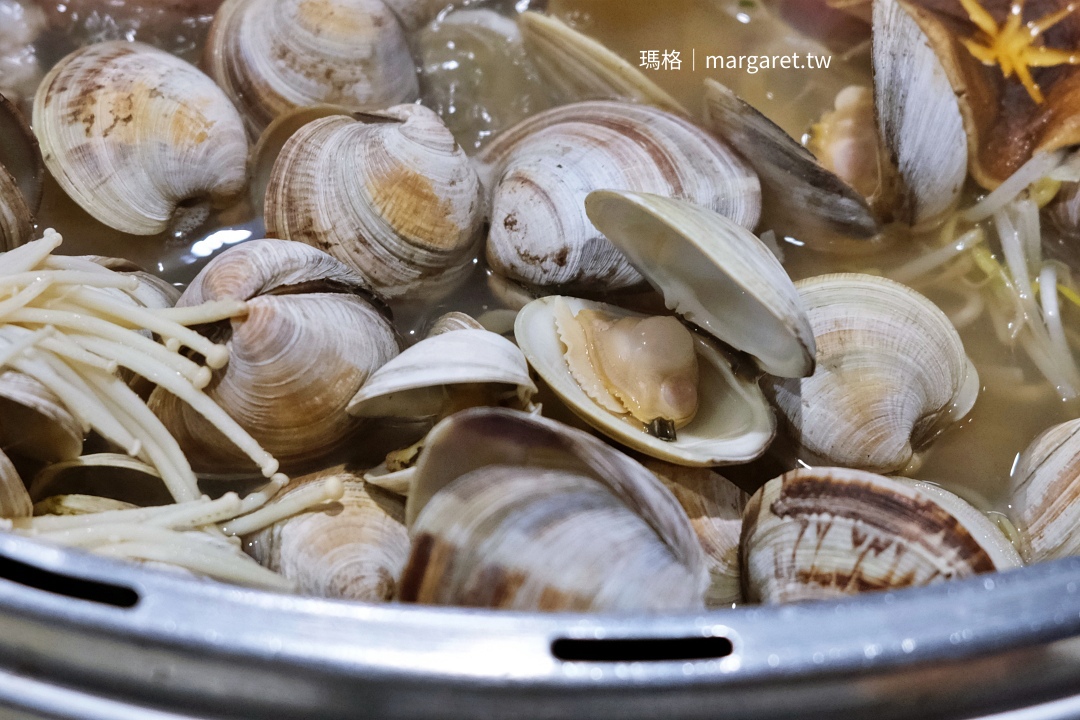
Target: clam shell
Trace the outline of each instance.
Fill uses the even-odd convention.
[[[548,89],[560,104],[564,104],[588,100],[625,100],[652,106],[685,117],[690,117],[689,111],[635,67],[597,41],[581,33],[555,18],[536,12],[524,12],[518,18],[522,39],[529,58],[540,73]]]
[[[996,538],[973,531],[922,487],[857,470],[834,468],[812,468],[792,471],[770,481],[753,495],[745,509],[740,554],[746,600],[772,603],[831,598],[865,591],[895,589],[928,584],[1016,566],[1018,557],[995,527]]]
[[[968,139],[961,113],[961,108],[941,61],[935,53],[926,33],[933,30],[925,10],[898,0],[876,0],[873,4],[873,55],[875,98],[880,135],[896,165],[900,183],[896,217],[912,225],[924,227],[940,223],[957,203],[968,172]]]
[[[168,504],[173,501],[157,470],[151,466],[127,455],[115,453],[94,453],[47,465],[34,476],[29,486],[29,497],[36,502],[58,495],[86,494],[141,506]]]
[[[229,364],[216,371],[206,392],[290,472],[321,461],[350,441],[359,423],[345,412],[345,407],[371,373],[399,352],[399,339],[388,318],[363,290],[363,281],[339,262],[320,251],[300,243],[277,240],[257,240],[233,247],[215,258],[191,283],[177,305],[195,305],[210,300],[247,299],[249,313],[216,330],[228,336]],[[200,415],[159,387],[151,397],[150,405],[181,444],[197,472],[241,472],[252,469],[250,461]]]
[[[134,509],[136,505],[94,495],[69,494],[52,496],[34,504],[33,511],[34,516],[49,515],[83,515],[114,510]]]
[[[1025,561],[1036,562],[1080,554],[1080,504],[1075,501],[1080,488],[1080,418],[1056,425],[1041,433],[1021,454],[1011,477],[1008,505],[1010,518],[1020,531],[1024,539],[1022,551]]]
[[[29,517],[32,513],[32,503],[28,492],[16,469],[4,452],[0,451],[0,518],[8,518]]]
[[[484,408],[465,411],[446,419],[433,430],[417,469],[406,512],[413,544],[398,596],[404,601],[535,610],[659,611],[698,608],[707,582],[703,553],[678,502],[649,471],[592,437],[552,421],[509,410]]]
[[[360,273],[377,291],[389,298],[405,296],[417,300],[446,292],[472,268],[471,261],[479,248],[483,205],[480,182],[468,159],[436,114],[420,105],[392,107],[381,116],[363,116],[362,121],[340,116],[319,119],[304,126],[286,142],[271,174],[265,201],[266,230],[271,236],[300,241],[325,250]]]
[[[849,248],[843,239],[864,240],[873,238],[881,229],[866,200],[848,184],[820,164],[809,151],[779,127],[725,86],[709,78],[705,82],[705,110],[706,126],[737,148],[742,148],[745,157],[757,173],[762,183],[764,214],[770,227],[780,235],[794,235],[813,249],[842,251]]]
[[[25,374],[12,370],[0,371],[0,443],[6,452],[45,462],[54,462],[78,457],[82,451],[84,432],[78,420],[68,411],[59,398],[38,381]]]
[[[43,183],[44,167],[37,141],[25,119],[14,104],[0,94],[0,135],[4,140],[0,145],[0,250],[10,249],[33,240],[33,215],[40,203]]]
[[[751,229],[760,217],[760,186],[756,175],[731,148],[680,117],[646,106],[604,101],[592,101],[554,108],[522,122],[495,138],[478,157],[485,186],[492,189],[491,227],[486,250],[488,263],[498,274],[533,285],[599,290],[623,288],[642,281],[641,275],[593,226],[585,212],[584,199],[591,191],[603,189],[646,192],[688,200],[719,212],[740,225]]]
[[[644,463],[665,485],[674,495],[687,514],[705,554],[710,582],[705,594],[705,607],[723,607],[743,601],[739,572],[739,546],[743,510],[750,496],[718,473],[705,468],[688,468],[649,459]]]
[[[329,508],[316,508],[281,521],[244,539],[248,550],[259,563],[291,580],[303,594],[368,602],[388,601],[392,599],[409,553],[409,538],[404,523],[404,501],[399,497],[367,485],[354,473],[342,467],[336,467],[293,480],[277,497],[284,498],[301,487],[337,476],[344,485],[344,496]]]
[[[208,71],[240,110],[249,131],[254,138],[277,116],[294,108],[323,104],[338,105],[355,111],[374,110],[416,99],[419,92],[415,69],[403,30],[393,12],[379,0],[225,0],[215,16],[205,51]]]
[[[625,445],[653,457],[680,465],[705,466],[746,462],[761,455],[774,436],[775,422],[772,412],[756,383],[735,374],[728,359],[707,340],[699,336],[694,337],[699,369],[699,409],[693,420],[679,430],[676,441],[667,442],[643,432],[638,425],[629,423],[598,405],[579,385],[570,373],[565,356],[565,348],[557,330],[554,303],[564,302],[574,314],[583,309],[601,310],[627,317],[646,317],[611,305],[568,297],[553,296],[535,300],[520,311],[515,324],[515,338],[531,366],[573,412],[599,431]]]
[[[44,79],[34,99],[33,123],[47,167],[67,194],[97,220],[119,231],[146,236],[163,232],[180,203],[207,200],[216,205],[227,205],[243,191],[246,181],[247,138],[235,108],[213,81],[193,66],[169,54],[140,43],[110,42],[87,46],[63,58]]]
[[[812,327],[817,349],[815,374],[803,379],[766,378],[765,386],[792,435],[804,452],[803,459],[812,464],[829,464],[885,472],[902,470],[910,461],[915,448],[921,447],[943,428],[965,416],[975,402],[979,388],[977,371],[967,358],[960,337],[946,316],[926,298],[900,283],[872,275],[838,274],[815,277],[796,283]]]
[[[765,371],[781,377],[803,377],[813,372],[815,347],[812,332],[796,288],[773,253],[749,231],[717,213],[687,202],[640,193],[597,191],[586,197],[586,211],[591,221],[664,296],[666,306],[720,340],[755,357]]]
[[[467,383],[505,385],[524,405],[537,390],[529,375],[528,365],[521,351],[509,340],[483,329],[462,329],[431,336],[408,348],[374,372],[348,404],[348,413],[362,417],[422,417],[440,414],[446,403],[445,386]]]

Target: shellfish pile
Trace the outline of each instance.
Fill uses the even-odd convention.
[[[444,0],[226,0],[203,9],[214,14],[199,65],[149,43],[115,40],[82,44],[48,69],[30,103],[0,102],[0,515],[11,532],[218,580],[331,597],[524,610],[666,612],[753,602],[793,602],[930,584],[1079,552],[1080,419],[1052,417],[1017,459],[1001,513],[939,468],[944,448],[961,446],[1000,377],[1056,400],[1079,396],[1080,295],[1069,276],[1066,240],[1077,235],[1078,170],[1062,74],[993,75],[984,36],[1009,28],[915,0],[880,0],[847,27],[865,85],[847,87],[820,110],[802,142],[717,76],[678,92],[570,23],[554,1],[545,13],[492,2],[458,8]],[[982,145],[1042,101],[1059,127],[1031,141],[1027,155],[991,161]],[[974,327],[1025,359],[1008,366],[972,350]],[[63,233],[88,255],[63,256],[50,222],[66,204],[80,221]],[[117,246],[160,257],[149,273],[106,253]]]

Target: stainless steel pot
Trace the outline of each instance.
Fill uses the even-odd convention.
[[[279,595],[174,576],[12,536],[0,537],[0,703],[13,718],[91,718],[105,720],[207,718],[621,718],[773,718],[778,717],[969,718],[1026,706],[1014,720],[1080,717],[1080,675],[1080,558],[916,590],[866,595],[851,600],[652,617],[516,614],[390,605],[374,606]]]

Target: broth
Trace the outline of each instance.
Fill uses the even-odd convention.
[[[831,106],[837,91],[850,84],[871,85],[869,57],[865,47],[855,47],[844,56],[796,33],[755,0],[551,0],[547,10],[608,45],[635,66],[642,50],[680,49],[683,59],[696,58],[696,69],[650,73],[649,77],[690,108],[699,108],[701,82],[712,76],[726,84],[798,139]],[[985,314],[961,331],[965,346],[980,372],[983,388],[973,413],[927,448],[915,475],[984,498],[984,507],[999,506],[1004,500],[1010,472],[1017,454],[1044,428],[1078,415],[1080,404],[1063,401],[1016,350],[999,342]],[[192,217],[195,231],[175,230],[157,237],[135,238],[103,227],[66,197],[55,182],[48,181],[37,227],[54,227],[66,237],[61,252],[73,254],[91,253],[128,258],[176,283],[187,283],[215,253],[245,239],[263,236],[261,215],[248,199],[206,218]],[[882,252],[857,258],[816,254],[790,242],[784,244],[785,264],[794,279],[838,271],[884,272],[942,242],[937,234],[923,237],[903,236]],[[482,262],[477,262],[472,277],[456,293],[433,305],[420,307],[399,303],[394,308],[403,335],[414,338],[433,317],[454,308],[477,316],[504,307],[489,288]],[[789,53],[795,51],[832,55],[834,62],[828,70],[763,70],[754,74],[739,70],[705,70],[701,65],[703,55]],[[39,56],[55,60],[66,39],[45,38]],[[915,286],[944,308],[955,300],[943,291]],[[733,476],[750,476],[757,485],[772,476],[733,469]]]

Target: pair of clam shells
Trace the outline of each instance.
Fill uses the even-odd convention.
[[[400,352],[400,341],[384,308],[357,274],[327,254],[303,244],[279,240],[257,240],[231,248],[210,262],[188,287],[177,304],[180,308],[213,300],[236,299],[247,301],[248,314],[206,330],[225,341],[230,357],[228,365],[217,370],[206,393],[287,468],[302,469],[325,460],[354,436],[360,422],[345,412],[347,404],[371,373]],[[198,472],[243,472],[250,469],[250,461],[225,437],[174,396],[158,388],[151,397],[150,406],[176,438]]]

